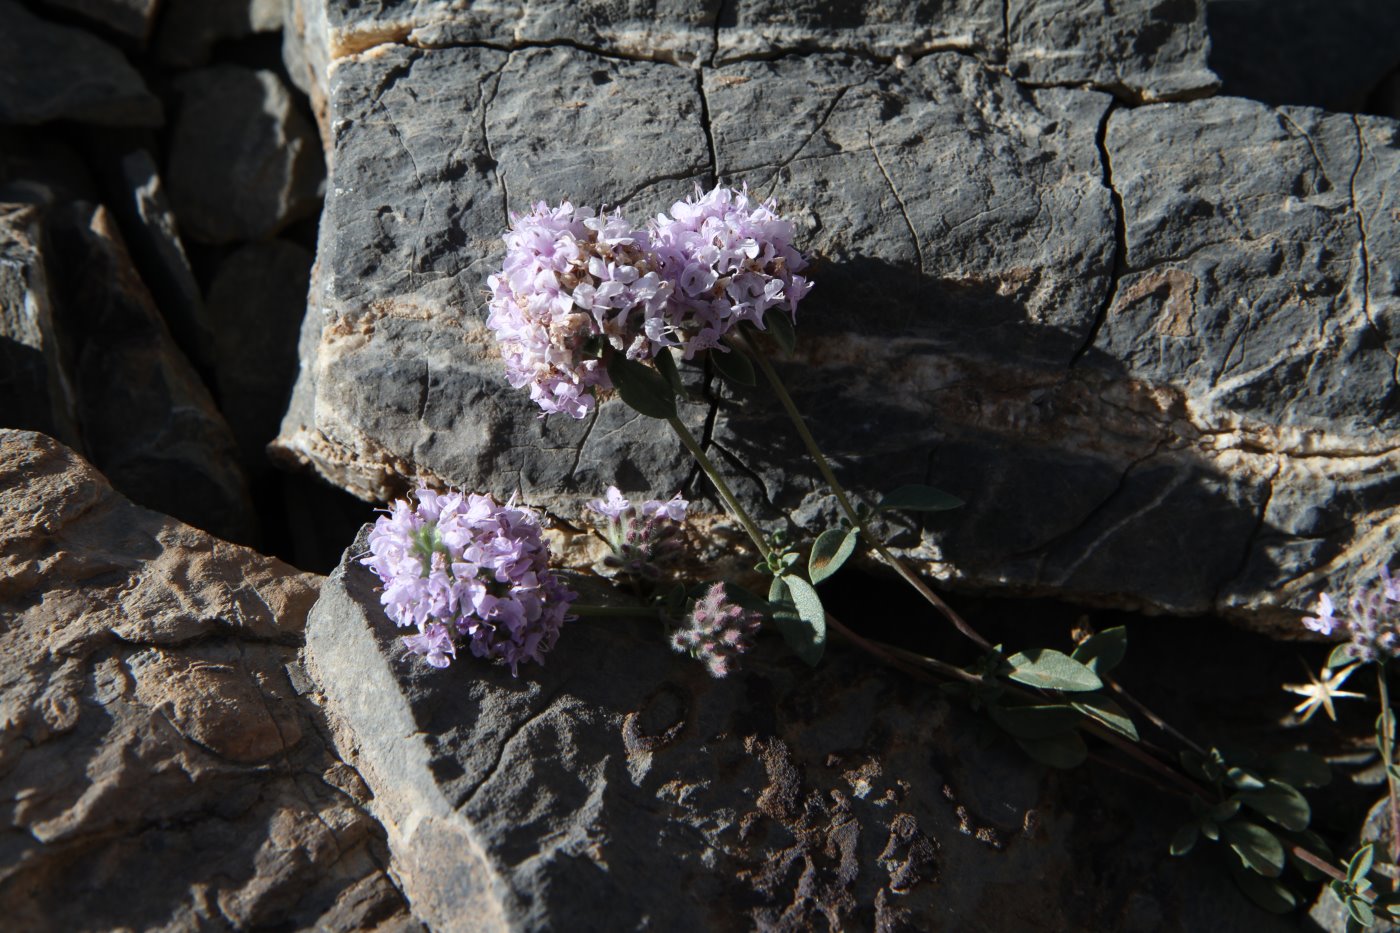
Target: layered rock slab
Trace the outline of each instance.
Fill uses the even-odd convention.
[[[1084,929],[1268,929],[1270,920],[1240,897],[1223,873],[1166,856],[1161,840],[1171,831],[1169,808],[1143,810],[1140,790],[1087,771],[1065,783],[1029,762],[937,693],[834,650],[815,672],[784,653],[777,639],[763,639],[745,670],[721,682],[708,677],[699,664],[670,652],[655,625],[598,619],[568,624],[545,666],[527,665],[518,676],[463,655],[443,672],[409,658],[378,602],[377,579],[353,558],[366,549],[363,535],[325,586],[307,624],[307,658],[342,748],[374,792],[373,811],[386,828],[394,868],[415,911],[433,930]],[[1103,873],[1084,870],[1110,837],[1123,860]]]
[[[304,621],[321,580],[132,504],[73,452],[40,433],[0,430],[0,693],[4,727],[0,734],[0,909],[13,927],[33,930],[266,928],[411,930],[417,927],[380,866],[376,825],[361,807],[366,792],[355,773],[328,751],[314,707],[297,696],[306,683],[296,663]]]
[[[1381,423],[1393,404],[1393,291],[1383,249],[1385,173],[1396,157],[1384,120],[1336,118],[1222,100],[1122,109],[1108,95],[1072,88],[1029,88],[961,53],[890,62],[813,53],[692,70],[572,49],[427,48],[387,45],[336,63],[331,111],[336,137],[328,205],[302,375],[278,448],[365,497],[389,497],[419,477],[507,493],[515,488],[565,516],[610,482],[629,490],[673,491],[693,476],[674,441],[611,401],[585,422],[534,419],[529,403],[500,379],[483,319],[481,283],[497,262],[506,212],[539,199],[622,203],[636,219],[666,206],[675,193],[717,176],[779,195],[814,263],[798,358],[784,369],[819,436],[854,489],[932,481],[971,503],[963,512],[890,529],[912,560],[971,585],[1187,613],[1221,611],[1289,626],[1326,577],[1341,589],[1370,574],[1395,546],[1394,454]],[[764,515],[786,512],[812,533],[835,514],[773,405],[709,385],[685,411],[732,471],[746,505]],[[1267,350],[1320,316],[1357,348],[1318,353],[1310,376],[1284,366],[1231,395],[1206,358]],[[1327,121],[1335,155],[1276,129],[1286,122]],[[1205,244],[1220,255],[1208,294],[1188,299]],[[1309,188],[1317,159],[1337,159],[1330,191]],[[1325,262],[1310,272],[1302,239],[1327,238]],[[1261,264],[1251,238],[1278,241],[1282,264]],[[1347,379],[1356,384],[1319,408],[1301,401]],[[1189,336],[1192,299],[1213,322],[1192,341]],[[1271,168],[1252,173],[1263,137]],[[1311,456],[1316,449],[1359,452],[1361,458]],[[1230,340],[1263,326],[1269,337]]]

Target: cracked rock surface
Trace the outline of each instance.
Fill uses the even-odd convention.
[[[367,792],[356,773],[332,753],[317,709],[297,695],[306,687],[297,662],[304,622],[322,580],[128,502],[79,456],[44,434],[3,429],[0,433],[0,745],[0,910],[10,928],[32,930],[255,928],[406,931],[419,928],[383,869],[379,830],[363,808]]]
[[[1073,2],[1052,29],[1035,27],[1030,5],[953,4],[920,21],[943,38],[909,38],[893,5],[773,14],[771,35],[738,30],[757,5],[675,17],[665,42],[621,14],[582,17],[588,36],[562,29],[535,3],[516,27],[433,2],[361,5],[304,2],[303,59],[322,83],[331,172],[297,390],[275,449],[367,499],[391,497],[419,478],[526,496],[562,516],[606,486],[706,495],[677,444],[657,425],[609,401],[585,422],[538,418],[525,396],[507,387],[484,324],[484,278],[499,262],[507,214],[539,199],[618,204],[640,219],[715,177],[777,195],[814,260],[798,355],[781,368],[849,486],[873,491],[926,481],[964,497],[969,508],[888,530],[910,559],[970,586],[1185,613],[1224,612],[1263,625],[1290,624],[1325,576],[1340,590],[1371,574],[1395,547],[1400,467],[1395,219],[1387,184],[1400,168],[1395,121],[1219,98],[1135,106],[1136,101],[1205,95],[1214,85],[1205,67],[1199,3],[1114,4],[1139,25],[1103,32],[1073,26]],[[784,513],[813,533],[835,512],[771,401],[736,396],[696,369],[687,417],[729,470],[746,504],[771,520]],[[1093,43],[1108,35],[1158,56],[1141,59]],[[1116,76],[1085,73],[1085,61],[1114,62]],[[741,33],[758,47],[726,57]],[[1057,48],[1033,52],[1020,35]]]
[[[1063,780],[1031,764],[1005,739],[993,740],[975,715],[951,706],[934,690],[835,650],[814,673],[781,649],[776,638],[764,639],[745,670],[722,681],[709,678],[699,664],[671,653],[649,624],[597,619],[569,624],[545,666],[528,665],[513,679],[507,669],[465,658],[443,672],[408,658],[378,600],[377,578],[349,557],[324,585],[307,625],[307,669],[320,686],[339,746],[373,792],[370,810],[385,828],[394,870],[416,915],[434,930],[876,930],[1291,929],[1253,908],[1209,865],[1168,857],[1161,842],[1170,832],[1173,807],[1146,811],[1132,801],[1137,789],[1089,768]],[[1103,872],[1086,868],[1111,838],[1115,864]],[[366,550],[364,534],[346,554]]]

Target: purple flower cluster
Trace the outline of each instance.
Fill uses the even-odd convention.
[[[770,309],[780,310],[794,321],[799,301],[811,290],[811,283],[798,273],[807,263],[792,245],[793,225],[776,213],[776,201],[754,202],[745,187],[741,191],[720,187],[673,204],[669,215],[659,215],[652,223],[652,245],[664,276],[675,284],[672,319],[677,329],[685,334],[685,359],[691,359],[696,352],[717,346],[725,333],[744,320],[763,328],[763,315]]]
[[[661,571],[659,566],[675,553],[679,546],[676,537],[680,522],[685,518],[689,503],[678,494],[669,500],[648,500],[636,505],[623,497],[617,487],[609,486],[605,498],[589,500],[587,508],[607,520],[601,529],[613,551],[604,561],[605,565],[624,573],[650,580],[659,579]]]
[[[1306,627],[1328,637],[1341,628],[1350,640],[1346,653],[1358,661],[1382,661],[1400,655],[1400,581],[1382,567],[1379,579],[1374,585],[1362,589],[1349,600],[1346,610],[1341,614],[1331,597],[1325,593],[1319,595],[1317,615],[1303,618]]]
[[[487,278],[491,294],[487,323],[500,345],[510,384],[525,387],[545,414],[561,411],[581,420],[595,407],[595,392],[612,388],[604,360],[617,351],[636,361],[649,360],[670,347],[681,347],[687,360],[703,349],[715,348],[728,330],[745,319],[762,328],[764,313],[775,308],[794,318],[798,304],[812,284],[798,273],[807,263],[792,246],[793,226],[777,214],[775,201],[753,202],[747,191],[718,187],[674,204],[669,215],[658,215],[648,231],[634,230],[618,211],[608,216],[564,201],[557,208],[540,201],[527,216],[512,215],[502,271]]]
[[[384,584],[381,600],[392,620],[401,627],[416,626],[418,633],[404,638],[406,647],[435,667],[446,667],[455,656],[459,638],[468,640],[474,656],[503,659],[515,674],[522,661],[542,662],[542,655],[554,646],[575,594],[560,583],[548,567],[549,553],[535,512],[509,503],[502,506],[489,496],[451,492],[443,495],[422,487],[415,494],[417,505],[398,499],[376,523],[369,540],[370,554],[360,562],[372,569]]]
[[[512,215],[512,229],[504,236],[507,249],[503,270],[487,279],[491,294],[488,323],[501,347],[510,383],[517,388],[529,385],[532,398],[546,414],[561,411],[582,419],[594,405],[593,390],[612,387],[601,358],[605,345],[636,360],[651,358],[665,346],[673,345],[664,311],[672,286],[656,273],[645,233],[631,229],[620,213],[604,216],[565,201],[555,209],[540,201],[528,216]]]
[[[671,634],[671,644],[675,651],[688,654],[705,663],[713,677],[720,678],[737,669],[740,655],[750,650],[761,623],[760,613],[746,610],[729,601],[723,583],[715,583],[703,598],[696,602],[685,623]]]

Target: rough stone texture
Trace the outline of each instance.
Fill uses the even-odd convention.
[[[1143,808],[1142,791],[1100,771],[1085,770],[1063,779],[1029,764],[1012,746],[936,693],[837,650],[813,673],[766,638],[746,671],[721,682],[707,678],[699,665],[669,652],[654,627],[614,620],[570,624],[545,666],[509,671],[465,658],[443,673],[406,659],[365,569],[349,560],[328,580],[307,624],[307,669],[320,685],[338,743],[375,795],[370,809],[385,827],[394,869],[417,916],[439,930],[858,930],[1259,930],[1292,928],[1250,907],[1215,865],[1168,858],[1161,843],[1179,814],[1174,806]],[[1111,840],[1112,865],[1100,859]]]
[[[1009,70],[956,51],[896,58],[811,52],[693,69],[577,48],[414,47],[428,3],[390,20],[330,3],[305,22],[333,63],[326,115],[333,167],[304,343],[302,375],[277,448],[361,496],[385,498],[419,477],[526,495],[563,516],[613,481],[627,490],[706,492],[666,432],[610,402],[588,421],[536,420],[529,402],[504,384],[484,327],[482,281],[497,262],[507,212],[539,199],[618,203],[640,218],[715,175],[779,195],[816,259],[798,358],[783,369],[822,442],[856,490],[932,481],[967,499],[968,509],[889,529],[897,544],[929,570],[967,585],[1187,613],[1220,612],[1289,627],[1325,580],[1344,590],[1397,548],[1396,344],[1393,224],[1384,180],[1399,167],[1394,122],[1281,110],[1227,99],[1129,108],[1084,87],[1028,87],[1058,81],[1042,64],[1100,61],[1119,71],[1070,81],[1111,88],[1129,99],[1195,94],[1205,42],[1198,4],[1115,5],[1115,14],[1145,25],[1110,33],[1156,37],[1135,52],[1066,38],[1059,55],[1012,56]],[[694,372],[697,400],[683,410],[730,469],[747,505],[771,518],[783,511],[812,533],[835,515],[772,402],[736,397]],[[1049,47],[1072,22],[1032,29],[1032,8],[1011,6],[1008,24]],[[793,10],[794,31],[817,14]]]
[[[158,9],[161,5],[160,0],[40,0],[45,6],[66,12],[78,14],[91,21],[143,42],[148,37]]]
[[[1208,96],[1219,86],[1219,80],[1207,65],[1208,47],[1205,5],[1197,0],[1134,0],[1106,3],[1101,0],[1008,0],[1006,8],[1010,74],[1035,85],[1085,84],[1111,90],[1132,101],[1162,101]]]
[[[117,49],[85,31],[55,24],[35,16],[11,0],[0,0],[0,20],[5,26],[0,35],[0,124],[31,125],[63,120],[107,126],[156,126],[164,121],[160,101],[149,92],[138,73]]]
[[[284,9],[290,5],[290,0],[165,0],[160,28],[155,45],[156,56],[165,65],[184,68],[208,65],[216,43],[279,30],[283,24]]]
[[[1210,66],[1221,76],[1222,93],[1257,99],[1268,103],[1316,106],[1335,111],[1367,111],[1367,96],[1387,74],[1400,67],[1400,5],[1368,0],[1335,0],[1323,4],[1302,0],[1208,0],[1206,11],[1211,44]],[[1399,111],[1372,111],[1400,117]]]
[[[312,255],[302,247],[279,239],[249,245],[230,255],[220,266],[208,296],[209,321],[215,333],[216,390],[248,468],[267,465],[264,446],[276,436],[297,372],[297,344],[305,309]]]
[[[39,356],[27,353],[30,364],[43,360],[54,432],[74,442],[129,497],[234,540],[251,541],[257,534],[244,477],[236,464],[234,440],[208,393],[174,342],[136,272],[107,209],[76,202],[39,209],[12,208],[22,260],[15,268],[22,268],[4,302],[36,323],[44,342]],[[25,425],[0,408],[0,423],[7,427]]]
[[[409,930],[417,927],[382,869],[378,829],[362,808],[367,792],[355,772],[330,752],[315,708],[298,699],[297,647],[321,580],[129,503],[80,458],[47,436],[0,430],[0,778],[0,908],[10,928],[27,930],[268,928]]]
[[[323,171],[314,131],[275,72],[224,65],[188,72],[175,83],[182,97],[171,143],[168,177],[171,198],[183,232],[196,241],[220,244],[268,237],[290,222],[315,211]]]

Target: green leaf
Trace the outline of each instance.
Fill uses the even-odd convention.
[[[1072,704],[1075,709],[1104,726],[1134,741],[1139,741],[1139,735],[1133,722],[1126,712],[1112,700],[1098,695],[1079,697]]]
[[[1267,786],[1264,779],[1254,771],[1239,767],[1232,767],[1227,770],[1226,775],[1232,785],[1237,788],[1245,790],[1261,790]]]
[[[1330,653],[1325,666],[1334,671],[1343,668],[1356,659],[1350,655],[1348,650],[1351,642],[1347,641],[1335,646]]]
[[[1237,795],[1245,805],[1266,817],[1273,822],[1291,831],[1300,831],[1307,828],[1311,817],[1310,807],[1305,797],[1289,784],[1271,778],[1263,790],[1243,790]]]
[[[1282,883],[1272,878],[1266,878],[1236,866],[1232,866],[1232,875],[1237,885],[1246,896],[1262,909],[1275,914],[1287,914],[1296,908],[1297,902],[1295,895]]]
[[[949,493],[929,486],[912,484],[899,487],[884,497],[877,507],[878,510],[944,511],[958,508],[964,505],[964,501]]]
[[[777,308],[770,308],[765,314],[763,318],[765,332],[779,345],[784,352],[790,354],[794,351],[796,344],[796,336],[791,317],[786,313]]]
[[[707,355],[717,374],[730,383],[748,387],[756,386],[756,374],[751,360],[741,351],[731,348],[727,353],[717,348],[712,348]]]
[[[1327,785],[1331,779],[1330,765],[1322,757],[1303,750],[1290,750],[1275,755],[1269,758],[1265,770],[1281,780],[1297,787],[1321,787]]]
[[[1075,729],[1080,720],[1079,714],[1065,704],[1032,704],[1028,705],[994,705],[987,710],[994,722],[1007,732],[1018,738],[1035,739],[1048,738],[1071,732]]]
[[[1217,822],[1224,822],[1233,818],[1239,811],[1242,805],[1239,797],[1231,797],[1210,808],[1209,813],[1210,817]]]
[[[1208,818],[1202,818],[1199,823],[1202,834],[1212,841],[1219,841],[1220,835],[1219,824]]]
[[[1369,928],[1375,924],[1375,917],[1373,909],[1362,897],[1349,897],[1346,902],[1348,912],[1353,919],[1364,928]]]
[[[1276,836],[1270,831],[1259,825],[1241,820],[1235,820],[1221,826],[1222,833],[1229,845],[1239,856],[1243,864],[1254,872],[1269,877],[1277,877],[1281,872],[1286,861],[1285,850]]]
[[[1068,769],[1076,767],[1087,758],[1087,748],[1077,731],[1044,738],[1015,738],[1016,743],[1035,760],[1048,766],[1060,769]]]
[[[1194,847],[1199,837],[1199,825],[1193,822],[1181,826],[1174,834],[1170,843],[1169,851],[1172,856],[1183,856],[1189,853]]]
[[[828,529],[817,538],[812,547],[809,557],[809,578],[814,585],[834,575],[854,552],[858,536],[858,530]]]
[[[1033,649],[1026,652],[1014,654],[1007,660],[1013,670],[1007,675],[1010,679],[1032,686],[1063,691],[1080,692],[1096,690],[1103,686],[1098,676],[1085,665],[1056,650],[1050,649]]]
[[[654,369],[615,353],[608,367],[608,373],[621,398],[629,407],[646,416],[665,420],[676,415],[674,391],[668,382]]]
[[[1311,830],[1306,830],[1296,834],[1296,840],[1301,846],[1326,861],[1334,861],[1331,849],[1321,837]],[[1290,849],[1289,854],[1290,860],[1304,879],[1310,882],[1319,882],[1325,880],[1328,876],[1323,872],[1299,857]]]
[[[826,639],[826,627],[825,614],[815,590],[805,581],[793,576],[774,577],[770,586],[769,601],[772,606],[772,616],[787,643],[804,662],[815,668],[822,656]]]
[[[1347,879],[1350,884],[1354,885],[1361,880],[1367,877],[1374,863],[1374,843],[1368,843],[1360,848],[1353,856],[1347,865]]]
[[[1097,674],[1104,675],[1119,665],[1125,656],[1127,645],[1127,634],[1125,626],[1118,626],[1093,635],[1075,648],[1071,657],[1087,666]]]
[[[687,395],[674,359],[670,351],[663,349],[652,359],[656,369],[670,386],[676,396],[684,399]]]

